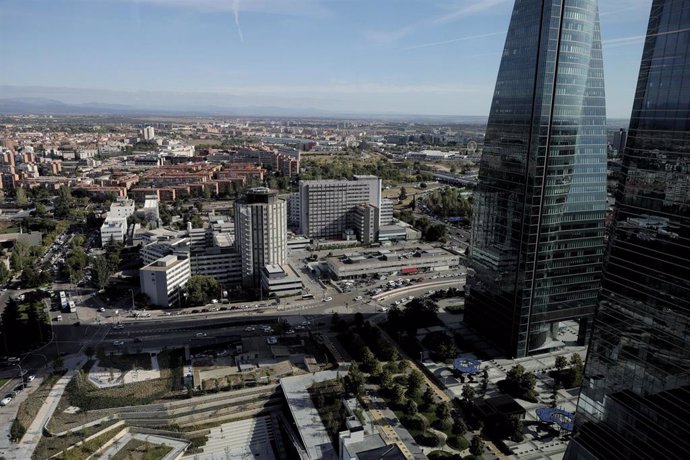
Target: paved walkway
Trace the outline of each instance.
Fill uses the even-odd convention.
[[[19,444],[13,452],[9,452],[6,456],[9,459],[19,459],[21,460],[30,459],[42,435],[44,426],[52,416],[63,394],[68,383],[86,361],[82,354],[69,356],[65,360],[65,366],[68,370],[65,375],[58,380],[51,390],[48,396],[44,402],[37,415]]]
[[[129,370],[123,373],[118,369],[112,369],[112,381],[111,378],[111,369],[99,367],[97,362],[91,369],[88,376],[89,380],[95,385],[100,388],[105,388],[148,380],[157,379],[161,377],[157,355],[151,355],[151,369],[143,369]]]
[[[393,411],[387,408],[385,401],[378,397],[372,396],[363,398],[375,423],[379,430],[379,432],[388,443],[396,443],[407,459],[411,460],[426,458],[416,442],[405,428],[401,426]]]

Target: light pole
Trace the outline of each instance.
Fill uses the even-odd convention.
[[[135,305],[133,289],[129,289],[129,290],[131,294],[131,310],[134,311],[135,309]]]

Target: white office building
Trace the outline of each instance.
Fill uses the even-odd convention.
[[[127,218],[110,218],[110,217],[105,220],[100,229],[101,240],[101,244],[104,248],[109,242],[123,243],[127,230]]]
[[[246,288],[260,288],[261,270],[267,265],[285,264],[287,256],[287,206],[285,200],[278,198],[277,192],[263,187],[250,189],[244,197],[235,203],[235,247],[241,257],[243,285]]]
[[[362,176],[353,176],[353,180],[323,180],[301,181],[299,185],[300,203],[300,231],[306,237],[318,239],[341,239],[347,230],[355,230],[355,209],[361,205],[370,205],[379,210],[381,206],[381,179],[375,176]],[[378,221],[373,225],[378,229]]]
[[[171,307],[176,306],[180,303],[181,297],[181,291],[191,276],[190,258],[177,255],[169,255],[141,268],[139,272],[141,292],[147,295],[151,304],[162,307]]]

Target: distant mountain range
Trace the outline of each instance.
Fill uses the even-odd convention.
[[[98,102],[76,103],[67,103],[52,98],[20,96],[16,97],[0,98],[0,114],[26,115],[30,114],[71,115],[94,115],[151,116],[155,115],[168,116],[264,117],[275,117],[375,119],[405,122],[403,121],[434,123],[457,123],[484,124],[488,117],[478,116],[423,115],[407,114],[371,114],[330,111],[313,108],[269,106],[257,106],[225,107],[210,105],[159,106],[148,104],[140,106]],[[608,124],[611,129],[620,127],[627,128],[628,120],[618,119],[609,119]]]

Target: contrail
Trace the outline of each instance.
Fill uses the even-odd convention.
[[[244,43],[244,39],[240,24],[239,17],[239,8],[240,0],[233,0],[233,9],[235,22],[239,36],[241,42]]]

